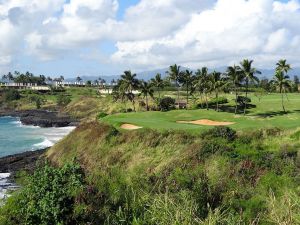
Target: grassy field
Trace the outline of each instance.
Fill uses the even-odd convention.
[[[231,127],[238,130],[246,130],[250,129],[275,127],[284,128],[295,128],[300,126],[300,94],[289,94],[288,99],[285,99],[285,105],[287,112],[285,115],[282,111],[281,100],[281,95],[277,94],[268,94],[270,95],[263,96],[261,100],[254,96],[250,96],[252,100],[252,104],[257,106],[250,109],[245,117],[243,114],[235,115],[232,111],[234,107],[234,95],[225,95],[231,102],[224,106],[221,112],[217,112],[213,110],[208,111],[204,109],[192,110],[175,110],[168,112],[143,112],[118,114],[110,115],[102,120],[118,127],[124,123],[128,123],[147,128],[162,130],[166,130],[170,129],[195,131],[210,128],[209,126],[196,125],[190,124],[180,124],[175,121],[185,120],[188,121],[204,119],[208,119],[216,121],[235,122]]]

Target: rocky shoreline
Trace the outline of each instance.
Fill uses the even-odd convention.
[[[30,151],[21,153],[0,158],[0,173],[10,173],[12,178],[16,175],[17,172],[24,170],[30,172],[34,171],[36,167],[39,160],[43,160],[44,158],[44,153],[48,150],[46,149],[40,149],[42,150]]]
[[[44,110],[26,110],[24,111],[0,111],[0,117],[2,116],[6,116],[19,117],[22,124],[26,125],[30,125],[37,126],[45,128],[50,127],[58,127],[77,126],[79,122],[73,119],[69,116],[64,114],[60,114],[59,112],[48,111]]]

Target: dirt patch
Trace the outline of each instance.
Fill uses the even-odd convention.
[[[121,127],[122,129],[129,130],[135,130],[143,128],[132,124],[122,124]]]
[[[193,124],[197,125],[214,126],[224,126],[236,124],[233,122],[223,122],[215,121],[204,119],[200,120],[190,121],[177,121],[177,123]]]

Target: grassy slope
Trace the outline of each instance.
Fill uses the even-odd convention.
[[[298,152],[298,161],[293,158],[300,145],[300,132],[294,131],[284,131],[280,134],[275,130],[271,130],[268,136],[266,131],[262,133],[256,132],[247,132],[243,134],[233,143],[228,143],[219,139],[223,153],[210,154],[199,157],[199,153],[204,149],[208,150],[217,146],[214,142],[201,138],[200,134],[194,135],[178,131],[165,132],[149,130],[126,131],[116,134],[114,127],[96,122],[89,122],[81,125],[67,137],[50,149],[47,154],[48,158],[53,162],[61,165],[75,158],[81,163],[93,183],[97,185],[107,173],[111,182],[99,184],[100,187],[112,185],[115,194],[120,191],[117,185],[123,178],[127,181],[126,185],[131,185],[137,180],[139,185],[154,189],[160,193],[159,187],[170,189],[170,195],[174,197],[177,192],[183,192],[196,185],[198,175],[204,172],[210,186],[209,191],[212,198],[220,198],[221,203],[217,206],[237,210],[237,218],[243,217],[248,225],[258,216],[264,219],[272,218],[271,211],[280,209],[280,205],[276,206],[269,205],[271,189],[279,199],[285,193],[296,190],[298,184],[297,179],[300,158]],[[181,213],[184,207],[179,204],[176,213]],[[148,190],[149,195],[155,198],[156,194]],[[161,210],[167,210],[167,205],[163,205]],[[228,222],[227,224],[245,224]],[[114,174],[115,170],[119,170],[118,174]],[[264,224],[274,224],[272,223],[260,223]],[[229,148],[235,150],[225,150]],[[283,212],[278,212],[281,216]]]
[[[107,117],[103,120],[117,126],[121,125],[123,123],[130,123],[144,127],[161,130],[172,129],[196,131],[202,129],[207,129],[207,126],[203,126],[187,124],[177,124],[176,121],[181,120],[188,120],[209,119],[213,120],[235,122],[235,124],[230,126],[235,129],[242,130],[257,128],[279,127],[282,128],[295,128],[300,126],[300,94],[288,94],[289,101],[284,102],[287,110],[288,110],[288,114],[283,114],[281,111],[281,96],[278,94],[269,94],[271,95],[264,96],[260,102],[252,95],[252,104],[254,104],[258,107],[250,109],[247,116],[239,115],[234,115],[233,113],[223,112],[216,112],[213,110],[177,110],[169,112],[143,112],[123,114],[116,114]],[[233,106],[233,95],[226,95],[231,100],[228,106]]]
[[[106,168],[113,166],[120,166],[125,171],[129,173],[135,173],[141,169],[144,171],[159,171],[165,166],[170,164],[171,162],[184,159],[186,154],[190,151],[190,142],[195,140],[194,136],[183,135],[181,132],[167,132],[159,133],[154,131],[148,130],[128,132],[123,132],[116,137],[113,136],[114,129],[110,126],[96,122],[84,123],[63,140],[50,149],[47,156],[53,161],[62,164],[70,160],[75,157],[81,161],[86,169],[91,172],[96,173]]]

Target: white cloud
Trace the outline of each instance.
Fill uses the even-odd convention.
[[[26,55],[34,56],[40,60],[52,60],[61,57],[77,56],[87,58],[86,54],[100,55],[99,60],[103,62],[134,69],[146,69],[164,66],[175,63],[193,67],[205,65],[212,66],[222,66],[230,63],[237,62],[246,57],[255,59],[257,66],[270,66],[280,58],[287,58],[292,64],[297,64],[300,57],[300,0],[291,0],[287,2],[283,2],[276,0],[142,0],[137,4],[128,8],[122,20],[116,19],[119,6],[118,0],[71,0],[67,2],[63,0],[0,0],[0,68],[15,62],[17,56],[26,57]],[[100,47],[102,41],[116,42],[116,52],[105,58],[101,52]]]
[[[286,57],[294,63],[297,63],[300,53],[298,45],[300,38],[300,14],[299,10],[300,6],[298,1],[294,0],[284,3],[271,0],[229,0],[218,0],[216,4],[211,8],[200,12],[193,12],[188,21],[172,32],[171,35],[166,34],[162,37],[145,40],[121,41],[117,44],[118,51],[112,56],[112,60],[116,62],[122,61],[126,64],[135,67],[136,65],[146,67],[158,67],[162,65],[167,65],[175,62],[180,63],[186,66],[191,66],[208,64],[214,66],[221,66],[238,61],[245,57],[249,57],[259,60],[258,64],[262,66],[272,66],[276,60],[274,56],[281,58]]]

